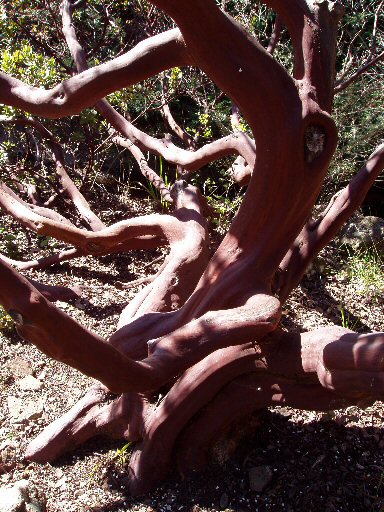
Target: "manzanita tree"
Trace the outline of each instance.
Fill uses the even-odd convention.
[[[94,106],[119,134],[118,141],[130,149],[142,171],[174,206],[173,214],[136,217],[107,227],[99,220],[66,172],[62,149],[51,133],[35,118],[2,120],[27,124],[40,132],[52,150],[62,189],[72,200],[88,229],[83,229],[38,201],[27,202],[3,183],[0,188],[0,204],[3,210],[37,233],[52,236],[72,246],[47,260],[22,264],[2,258],[0,264],[0,301],[15,321],[19,334],[50,356],[99,380],[102,385],[92,388],[76,406],[44,430],[28,447],[26,458],[47,462],[96,434],[108,434],[137,442],[130,462],[129,487],[133,495],[145,492],[166,475],[174,455],[183,474],[205,466],[210,446],[225,428],[256,410],[278,403],[305,409],[329,410],[384,396],[384,333],[358,334],[342,327],[329,327],[302,334],[286,332],[280,326],[282,306],[303,275],[307,267],[361,203],[367,191],[384,167],[384,145],[379,146],[347,187],[335,196],[318,219],[310,216],[337,145],[337,130],[331,116],[335,85],[336,37],[343,10],[341,3],[327,0],[264,0],[277,14],[275,30],[267,50],[225,11],[225,5],[212,0],[152,0],[147,4],[160,8],[174,20],[176,27],[141,41],[127,53],[89,70],[85,53],[76,36],[71,14],[77,4],[66,0],[62,4],[63,32],[78,73],[49,90],[31,86],[5,73],[0,74],[0,102],[40,117],[61,118]],[[169,244],[170,252],[156,277],[123,311],[116,331],[107,341],[84,327],[51,303],[64,291],[26,280],[12,266],[39,266],[85,254],[97,255]],[[253,138],[237,128],[231,135],[197,148],[194,140],[175,122],[168,107],[164,109],[164,117],[181,142],[179,147],[168,138],[159,140],[141,131],[103,99],[107,95],[169,69],[195,66],[204,71],[233,103],[234,128],[240,111],[252,130]],[[190,174],[209,162],[231,154],[237,155],[234,177],[248,187],[239,210],[215,254],[209,255],[206,217],[210,208],[200,191],[186,182]],[[144,151],[152,152],[178,168],[179,179],[170,190],[144,159]],[[283,24],[289,30],[294,54],[292,75],[275,60],[272,53]],[[376,51],[363,67],[347,78],[352,81],[384,56]],[[118,396],[103,403],[111,392]],[[164,398],[157,401],[160,390]]]

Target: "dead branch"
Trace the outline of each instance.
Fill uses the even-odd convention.
[[[66,41],[79,73],[88,69],[88,65],[85,52],[79,43],[72,22],[72,18],[73,4],[67,0],[64,0],[61,5],[63,27],[63,31]],[[138,164],[141,172],[160,192],[163,199],[171,203],[172,201],[169,191],[162,178],[157,175],[149,166],[141,150],[130,140],[128,148]],[[111,124],[116,125],[116,121],[120,115],[105,99],[96,103],[96,108]],[[118,138],[114,137],[114,141],[118,143]],[[127,124],[131,124],[130,121],[125,120]]]
[[[376,65],[384,59],[384,51],[377,56],[369,59],[352,74],[349,78],[342,82],[336,85],[334,90],[335,94],[336,94],[344,90],[352,84],[363,74]]]
[[[7,118],[0,115],[0,122],[8,124],[15,124],[27,126],[31,126],[39,132],[48,143],[53,153],[54,159],[56,166],[56,172],[63,190],[73,203],[84,221],[94,231],[102,229],[106,226],[91,209],[89,204],[67,173],[65,166],[65,159],[63,150],[61,146],[55,139],[53,135],[41,122],[36,119],[12,118]]]

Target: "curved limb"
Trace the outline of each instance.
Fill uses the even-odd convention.
[[[189,52],[197,65],[235,102],[250,122],[257,144],[262,141],[264,147],[265,137],[276,121],[275,112],[269,109],[268,116],[265,115],[265,98],[268,97],[271,105],[276,105],[282,118],[290,118],[295,107],[299,108],[297,91],[292,80],[263,47],[229,16],[221,11],[215,0],[199,0],[195,2],[166,0],[151,0],[152,3],[165,11],[175,20],[181,31]],[[284,87],[285,101],[281,102],[280,89]],[[286,110],[289,104],[290,114]],[[208,36],[214,33],[214,37]]]
[[[165,139],[161,140],[152,137],[138,129],[120,114],[104,99],[95,104],[97,109],[117,131],[130,140],[127,141],[120,137],[114,137],[114,141],[129,150],[139,164],[142,173],[160,190],[163,197],[170,201],[169,193],[163,181],[148,165],[141,150],[151,151],[161,156],[171,163],[183,168],[186,174],[198,169],[212,161],[235,152],[240,153],[247,162],[251,165],[254,160],[252,150],[254,145],[252,140],[245,134],[240,134],[236,137],[226,137],[205,146],[193,152],[181,149]],[[73,6],[66,0],[62,4],[63,30],[67,43],[77,67],[78,73],[87,69],[87,63],[85,53],[78,41],[71,21]],[[176,124],[165,104],[164,108],[166,117],[183,141],[188,141],[189,146],[193,147],[192,139],[188,138]]]
[[[174,226],[172,233],[169,229],[165,234],[170,244],[170,252],[150,284],[140,291],[123,311],[119,319],[118,330],[113,337],[115,343],[120,336],[119,329],[126,326],[136,318],[145,313],[177,310],[183,305],[194,289],[209,260],[210,255],[209,246],[209,238],[206,221],[204,215],[207,204],[206,200],[197,188],[182,181],[176,181],[172,188],[171,193],[175,207],[174,218],[178,221],[177,230]],[[145,345],[142,356],[147,350]]]
[[[205,357],[212,352],[220,348],[261,338],[275,329],[280,318],[280,306],[278,300],[268,295],[259,294],[255,296],[244,306],[227,310],[211,311],[197,319],[184,324],[183,309],[177,310],[171,330],[167,330],[163,336],[148,341],[148,334],[137,337],[130,334],[132,327],[140,325],[141,319],[145,319],[145,315],[118,331],[109,340],[115,348],[124,354],[128,355],[142,345],[145,338],[148,348],[149,356],[143,360],[154,372],[154,378],[159,379],[159,385],[168,381]]]
[[[22,261],[14,260],[0,253],[0,260],[10,265],[19,270],[39,269],[43,269],[53,265],[73,259],[84,255],[85,253],[76,248],[70,248],[51,255],[34,260],[26,261]]]
[[[258,364],[259,352],[245,346],[239,346],[220,350],[213,353],[208,357],[185,372],[178,382],[173,386],[157,409],[147,419],[143,442],[136,446],[130,461],[128,487],[131,494],[136,495],[145,493],[158,481],[165,476],[169,468],[174,443],[180,431],[198,410],[211,400],[220,388],[228,381],[240,374],[252,370]]]
[[[102,254],[106,251],[123,244],[132,238],[136,239],[146,235],[154,236],[159,238],[163,237],[165,231],[170,237],[177,229],[177,221],[170,215],[163,216],[154,214],[122,221],[96,232],[87,231],[62,221],[55,216],[54,220],[37,213],[1,188],[0,189],[0,205],[7,213],[11,215],[26,227],[40,234],[51,236],[74,245],[79,249],[89,254]]]
[[[133,85],[162,71],[178,66],[182,66],[188,63],[188,58],[182,38],[178,29],[174,29],[142,41],[127,53],[108,62],[97,66],[67,80],[50,90],[29,86],[5,73],[0,72],[0,102],[40,116],[51,118],[59,118],[77,113],[94,104],[101,98],[119,89]]]
[[[208,237],[205,225],[205,220],[202,216],[195,218],[190,212],[197,213],[205,203],[204,199],[195,188],[182,183],[177,182],[173,192],[177,209],[175,214],[182,227],[183,238],[172,235],[176,241],[171,247],[168,263],[164,264],[161,272],[162,276],[155,285],[143,290],[144,293],[139,294],[124,312],[120,321],[124,318],[124,324],[133,320],[132,316],[155,310],[170,310],[170,305],[166,299],[167,294],[181,305],[183,300],[195,286],[208,258],[206,241]],[[53,460],[66,451],[90,438],[108,431],[108,435],[123,435],[131,440],[137,440],[139,429],[148,410],[148,402],[141,396],[131,393],[123,395],[112,403],[100,410],[97,406],[84,410],[83,406],[87,399],[83,400],[70,411],[44,430],[28,448],[27,458],[40,461]],[[144,337],[137,350],[133,350],[133,343],[126,355],[137,358],[145,357],[146,351],[146,340]],[[168,287],[167,280],[177,279],[179,276],[181,281]],[[146,404],[145,411],[139,411],[138,405]],[[193,265],[188,267],[188,258]],[[149,327],[146,321],[146,334]],[[177,271],[180,266],[180,277]]]
[[[177,444],[179,466],[183,474],[193,469],[200,469],[207,461],[208,449],[224,428],[248,414],[263,407],[274,405],[283,405],[310,410],[331,410],[358,403],[363,399],[382,399],[384,395],[384,333],[360,335],[339,327],[327,327],[300,335],[276,331],[258,342],[258,353],[253,368],[239,365],[244,375],[232,381],[232,376],[226,380],[228,384],[220,390],[214,386],[193,395],[199,385],[210,385],[210,379],[220,378],[220,374],[216,375],[213,359],[217,353],[212,354],[183,375],[180,380],[169,393],[163,403],[149,419],[147,432],[142,443],[134,454],[131,464],[130,489],[134,494],[146,492],[147,479],[151,480],[151,476],[163,478],[167,470],[176,436],[200,407],[200,413],[183,433]],[[205,374],[209,363],[214,368]],[[191,371],[198,371],[198,376],[193,375]],[[194,404],[187,409],[189,402]],[[209,407],[201,408],[205,403]],[[187,389],[186,397],[184,402],[184,394]]]
[[[319,253],[336,235],[348,219],[361,205],[368,191],[384,168],[384,144],[380,144],[370,156],[365,164],[347,186],[333,197],[328,206],[317,221],[311,219],[306,223],[290,249],[287,253],[280,265],[280,273],[276,278],[276,287],[279,291],[279,296],[283,302],[296,286],[305,272],[309,264]]]
[[[34,344],[50,357],[70,365],[85,374],[97,378],[114,392],[138,391],[142,392],[155,390],[217,348],[266,334],[275,328],[279,315],[278,301],[270,297],[261,297],[247,308],[211,313],[200,321],[192,322],[156,342],[152,342],[153,354],[142,361],[134,361],[126,356],[123,352],[79,324],[44,298],[31,284],[5,263],[0,262],[0,302],[15,320],[17,329],[20,335]],[[139,318],[129,326],[129,336],[148,340],[151,336],[173,331],[182,321],[180,310],[174,313],[153,313]],[[13,289],[11,297],[5,290]]]
[[[7,207],[10,203],[10,197],[16,201],[22,205],[24,211],[29,210],[31,212],[64,225],[71,226],[75,226],[69,220],[58,213],[48,208],[40,206],[33,204],[29,204],[22,199],[10,188],[3,182],[0,182],[0,187],[3,193],[0,197],[0,205],[3,210],[7,213],[13,216],[16,220],[20,220],[21,217],[17,217],[18,211],[17,206],[10,209]]]
[[[139,147],[151,151],[155,154],[160,155],[169,162],[179,166],[184,169],[182,176],[198,170],[202,167],[220,158],[234,154],[240,154],[247,162],[252,163],[254,160],[254,153],[255,143],[248,135],[242,132],[238,132],[206,144],[195,151],[184,150],[180,148],[167,139],[159,140],[138,132],[136,128],[132,125],[128,125],[125,118],[119,118],[119,124],[114,125],[115,129],[121,132],[130,140],[128,141],[120,137],[115,138],[118,144],[129,149],[132,143],[131,140]]]
[[[4,255],[0,254],[0,259],[19,270],[42,269],[67,261],[90,254],[89,252],[75,248],[70,248],[35,260],[25,261],[19,261],[11,259]],[[166,240],[163,238],[155,236],[140,236],[128,240],[114,247],[98,253],[99,256],[115,253],[125,252],[131,250],[153,249],[166,245]]]

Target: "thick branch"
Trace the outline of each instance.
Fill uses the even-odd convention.
[[[107,385],[109,389],[121,391],[126,385],[136,387],[147,386],[152,389],[157,386],[151,386],[151,369],[144,363],[138,363],[131,361],[96,334],[93,334],[47,300],[25,279],[5,263],[0,262],[0,302],[14,319],[19,335],[35,344],[43,352],[52,358],[70,365],[87,375],[95,377]],[[8,293],[12,288],[12,294]]]
[[[48,426],[28,445],[25,455],[26,459],[41,462],[52,462],[65,453],[72,450],[94,436],[106,436],[118,439],[124,438],[130,441],[136,441],[141,439],[144,422],[151,410],[150,404],[143,396],[132,393],[124,394],[107,404],[103,404],[108,396],[107,390],[99,385],[92,387],[78,403],[62,416]]]
[[[285,71],[256,40],[229,16],[221,11],[214,0],[199,0],[195,2],[166,0],[153,0],[150,2],[165,10],[176,22],[182,33],[188,49],[194,61],[238,106],[250,124],[256,140],[257,146],[262,140],[267,146],[269,135],[272,131],[277,132],[281,126],[280,120],[290,118],[293,124],[296,116],[301,116],[301,107],[294,82]],[[268,99],[269,109],[265,108],[266,97]]]
[[[137,83],[160,72],[174,67],[188,64],[188,59],[183,41],[177,28],[140,42],[137,46],[122,56],[88,70],[63,82],[50,90],[46,90],[30,86],[4,73],[0,72],[0,102],[40,116],[52,118],[58,118],[79,113],[85,108],[91,106],[106,95],[120,89]]]
[[[169,468],[174,444],[179,433],[196,412],[210,401],[224,384],[238,375],[251,371],[259,364],[260,353],[244,345],[220,350],[215,352],[188,370],[172,388],[168,393],[165,399],[152,415],[147,418],[145,435],[143,441],[135,450],[131,458],[130,465],[129,490],[134,496],[148,491],[154,483],[165,477]]]
[[[246,346],[229,348],[214,353],[187,371],[173,387],[157,410],[147,419],[144,439],[132,456],[130,467],[129,489],[134,494],[140,494],[147,491],[150,485],[165,476],[170,464],[174,443],[180,431],[198,411],[202,411],[196,422],[191,425],[181,440],[181,469],[190,469],[190,465],[200,468],[205,461],[204,449],[227,425],[254,410],[268,405],[281,404],[313,410],[329,410],[356,403],[361,398],[382,398],[384,391],[384,333],[359,335],[340,327],[329,327],[300,335],[276,331],[262,340],[252,353]],[[244,375],[233,381],[237,375]],[[196,446],[197,453],[191,448]],[[189,440],[193,443],[186,446]]]
[[[304,94],[316,93],[316,100],[323,110],[330,112],[332,107],[333,92],[335,75],[336,41],[338,24],[344,12],[344,8],[339,1],[319,0],[262,0],[268,5],[277,11],[286,25],[291,36],[294,48],[294,77],[298,80],[302,80],[306,85],[307,90]]]
[[[176,222],[168,226],[166,235],[170,245],[170,251],[152,282],[139,292],[123,311],[120,317],[117,331],[109,340],[116,345],[126,342],[125,332],[129,331],[129,324],[136,318],[150,312],[160,312],[177,310],[183,305],[195,288],[209,260],[210,255],[207,225],[204,215],[205,199],[196,188],[181,181],[177,181],[171,191],[176,210],[173,216]],[[144,357],[147,351],[147,346],[142,344],[136,349],[131,342],[129,348],[129,357]]]
[[[117,349],[83,327],[48,301],[27,281],[5,263],[0,262],[0,302],[14,319],[20,335],[34,344],[48,356],[77,368],[85,374],[96,378],[114,392],[137,391],[143,392],[156,389],[213,351],[219,348],[263,336],[275,329],[280,315],[278,301],[272,297],[260,296],[245,308],[210,313],[200,320],[190,322],[167,337],[151,342],[151,355],[142,361],[133,361],[124,355],[123,351]],[[144,335],[146,340],[153,339],[152,335],[165,327],[172,328],[183,318],[178,311],[177,315],[167,313],[169,321],[159,325],[157,321],[161,314],[157,313],[144,317],[145,332],[143,333],[143,317],[130,324],[128,336]],[[12,294],[7,293],[9,289],[13,290]]]

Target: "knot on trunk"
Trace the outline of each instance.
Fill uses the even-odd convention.
[[[317,125],[311,125],[306,128],[305,133],[304,147],[305,155],[305,162],[310,163],[318,157],[322,152],[324,148],[326,140],[326,135],[324,127]]]

